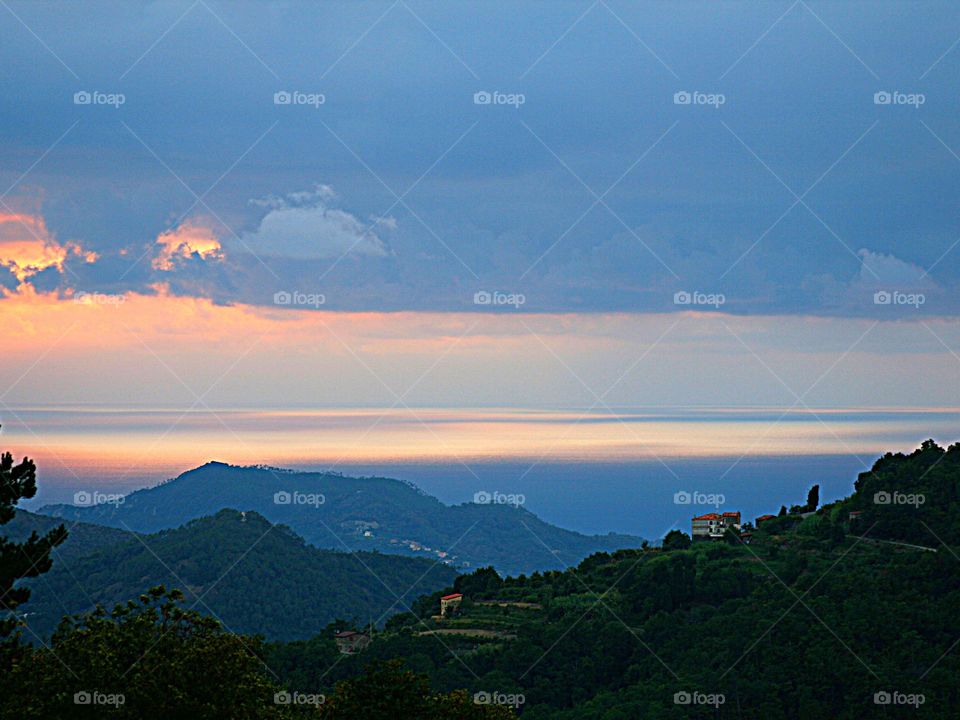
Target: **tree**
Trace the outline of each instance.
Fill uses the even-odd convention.
[[[679,530],[672,530],[663,538],[662,546],[664,550],[680,550],[689,548],[691,544],[691,538],[686,534]]]
[[[469,596],[484,596],[497,593],[502,584],[502,580],[493,566],[483,568],[479,568],[470,574],[458,576],[454,582],[454,590]]]
[[[405,669],[400,661],[393,661],[372,664],[364,675],[337,683],[335,690],[320,707],[320,717],[330,720],[394,720],[398,718],[410,718],[418,720],[448,720],[453,717],[462,720],[496,720],[515,717],[509,707],[504,705],[478,703],[463,690],[442,694],[431,693],[427,677]]]
[[[15,650],[20,644],[20,634],[16,631],[19,621],[15,615],[17,608],[30,598],[30,589],[23,587],[13,587],[20,579],[37,577],[51,568],[50,552],[67,538],[67,531],[62,524],[41,537],[34,531],[25,542],[19,543],[9,541],[6,536],[0,537],[0,606],[12,615],[0,621],[0,667],[7,667]],[[31,499],[36,493],[36,465],[26,457],[16,466],[10,452],[0,455],[0,526],[9,523],[15,515],[15,508],[21,499]]]
[[[817,510],[819,503],[819,484],[815,484],[810,489],[807,496],[806,508],[808,512]]]
[[[781,507],[778,513],[779,518],[787,515],[787,510],[785,505],[781,505]]]
[[[269,678],[260,656],[263,651],[261,640],[225,632],[218,621],[182,607],[182,592],[158,586],[108,613],[101,606],[88,615],[64,618],[49,647],[27,648],[23,658],[4,678],[0,717],[35,718],[62,718],[111,717],[149,720],[174,717],[217,718],[279,718],[292,716],[291,708],[276,697],[284,691]]]

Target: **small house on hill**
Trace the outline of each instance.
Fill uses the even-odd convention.
[[[741,514],[738,510],[734,512],[709,513],[693,518],[691,532],[693,540],[704,539],[719,539],[723,537],[727,529],[740,530],[741,526]]]
[[[454,593],[441,597],[440,601],[441,607],[441,617],[448,617],[456,614],[459,610],[463,597],[462,593]]]
[[[769,514],[765,514],[756,518],[755,524],[758,528],[762,523],[775,518],[777,516]]]
[[[354,654],[360,652],[366,648],[372,641],[371,637],[365,633],[349,630],[345,631],[337,632],[334,637],[338,649],[341,654]]]

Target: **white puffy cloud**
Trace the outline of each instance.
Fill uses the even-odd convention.
[[[898,284],[908,287],[912,287],[924,284],[931,284],[923,268],[900,259],[893,255],[878,253],[862,248],[858,253],[862,262],[856,283],[868,286],[887,284]]]
[[[225,241],[223,245],[230,246],[233,251],[251,253],[261,256],[304,260],[334,258],[349,254],[384,258],[390,250],[376,232],[380,228],[393,229],[396,222],[391,218],[376,218],[367,222],[346,211],[330,206],[336,197],[330,187],[321,185],[310,191],[295,192],[283,197],[272,196],[253,202],[269,209],[255,230],[242,233],[239,240]]]

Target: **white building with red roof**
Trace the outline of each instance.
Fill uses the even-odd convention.
[[[692,518],[692,536],[693,540],[702,539],[718,539],[723,537],[727,529],[740,530],[741,524],[741,513],[737,511],[718,513],[709,513]]]
[[[442,597],[441,598],[441,617],[447,617],[456,613],[463,599],[463,595],[460,593],[453,593]]]

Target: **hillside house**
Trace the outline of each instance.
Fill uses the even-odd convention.
[[[442,597],[440,602],[441,606],[441,617],[449,617],[458,613],[463,597],[462,593],[454,593]]]
[[[372,641],[371,637],[365,633],[350,630],[346,631],[337,632],[334,637],[338,649],[341,654],[354,654],[363,651]]]
[[[777,516],[769,514],[765,514],[756,518],[755,523],[756,527],[759,527],[762,523],[775,518]]]
[[[693,540],[714,539],[719,539],[723,537],[727,529],[740,530],[741,526],[741,516],[740,512],[709,513],[692,518],[692,536]]]

